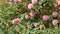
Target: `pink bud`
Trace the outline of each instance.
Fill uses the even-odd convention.
[[[57,21],[56,19],[52,21],[53,25],[57,25],[58,23],[58,19]]]
[[[33,8],[33,4],[29,3],[31,4],[28,4],[28,9],[32,9]]]
[[[37,0],[32,0],[32,4],[36,4],[37,2]]]
[[[9,24],[6,24],[6,28],[9,28]]]
[[[39,29],[43,29],[44,27],[44,25],[42,23],[39,27],[41,28]]]
[[[9,1],[12,2],[12,0]]]
[[[46,21],[50,18],[46,15],[43,15],[43,20]]]
[[[52,12],[52,16],[54,17],[57,17],[58,15],[58,13],[56,12]]]
[[[9,2],[10,5],[14,4],[12,3],[14,2]]]
[[[17,2],[17,0],[14,0],[14,2]]]
[[[18,24],[19,23],[19,19],[17,18],[13,20],[12,21],[13,24]]]
[[[36,22],[34,23],[34,27],[36,27],[40,24],[37,22]]]
[[[55,2],[54,5],[54,7],[57,7],[58,6]]]
[[[31,12],[30,15],[31,16],[33,17],[36,16],[35,12]]]
[[[26,14],[25,19],[29,20],[31,18],[29,17],[31,16],[27,15]]]
[[[18,2],[21,2],[21,0],[18,0]]]

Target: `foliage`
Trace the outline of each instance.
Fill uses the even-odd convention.
[[[55,26],[52,24],[52,20],[57,19],[59,22],[60,20],[60,12],[54,5],[55,2],[56,4],[56,0],[38,0],[38,1],[31,10],[29,9],[28,8],[28,4],[31,3],[31,0],[21,0],[21,2],[19,4],[18,2],[14,3],[11,5],[10,6],[8,2],[10,1],[8,0],[0,0],[0,34],[60,34],[60,23],[59,23],[56,25]],[[25,17],[27,13],[29,15],[31,11],[33,11],[37,14],[36,15],[35,17],[30,17],[30,20],[26,20]],[[44,28],[42,29],[40,29],[39,25],[38,27],[34,27],[34,22],[38,22],[40,24],[38,25],[43,24],[44,24]],[[42,16],[44,15],[48,15],[49,16],[49,20],[47,21],[43,21]],[[12,24],[12,20],[16,18],[19,18],[19,23],[17,24]],[[53,13],[54,11],[58,12],[58,17],[54,18],[52,15],[52,11]],[[8,24],[7,26],[5,25]]]

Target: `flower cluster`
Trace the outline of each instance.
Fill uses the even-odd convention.
[[[28,20],[32,19],[31,18],[31,17],[35,17],[36,15],[35,11],[31,11],[29,15],[27,14],[25,15],[25,19]],[[30,2],[33,2],[28,4],[28,9],[30,9],[30,10],[34,7],[34,3],[35,4],[39,1],[37,0],[33,0]],[[42,17],[42,20],[46,22],[49,20],[49,16],[44,14]],[[52,15],[53,18],[56,18],[58,15],[59,14],[55,11],[53,11],[51,15]],[[13,25],[14,24],[18,24],[19,23],[19,19],[17,17],[16,19],[12,20]],[[58,21],[59,20],[56,19],[52,20],[52,24],[55,26],[57,23],[58,25]],[[34,27],[36,27],[40,24],[38,22],[34,22]],[[44,25],[42,23],[40,26],[40,29],[44,28]],[[14,0],[14,2],[17,2],[17,0]],[[59,6],[59,2],[58,0],[58,4]],[[10,0],[10,1],[11,1],[12,0]]]
[[[60,29],[60,22],[59,24],[60,20],[60,0],[55,0],[57,1],[53,0],[3,0],[1,1],[0,2],[0,33],[5,34],[3,33],[7,34],[11,34],[9,33],[14,34],[42,34],[40,33],[45,34],[45,33],[48,34],[59,34],[60,32],[59,27]]]

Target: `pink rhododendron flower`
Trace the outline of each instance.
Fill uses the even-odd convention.
[[[57,4],[60,5],[60,0],[57,0]]]
[[[31,16],[27,15],[26,14],[25,19],[29,20],[31,18],[29,17]]]
[[[19,18],[14,18],[16,19],[12,20],[13,25],[14,24],[18,24],[19,22]]]
[[[31,4],[28,4],[28,9],[32,9],[33,8],[33,4],[29,3]]]
[[[54,17],[57,17],[58,15],[58,13],[56,12],[52,12],[52,16]]]
[[[39,27],[41,28],[39,29],[43,29],[44,27],[44,25],[42,23]]]
[[[32,0],[32,4],[36,4],[37,2],[37,0]]]
[[[54,25],[57,25],[58,23],[58,19],[57,21],[56,19],[52,21],[53,26]]]
[[[46,15],[43,15],[43,20],[46,21],[50,18]]]
[[[14,4],[12,3],[14,2],[9,2],[10,5]]]
[[[36,27],[40,24],[38,22],[34,22],[34,27]]]
[[[31,12],[30,15],[31,16],[33,17],[36,16],[35,12]]]
[[[60,10],[60,7],[57,7],[58,10]]]

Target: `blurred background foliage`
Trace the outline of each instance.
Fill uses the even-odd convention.
[[[15,3],[11,6],[8,4],[9,0],[0,0],[0,34],[60,34],[60,23],[58,25],[54,26],[51,25],[51,21],[53,20],[51,13],[54,11],[57,11],[58,13],[58,17],[56,18],[60,21],[60,11],[54,7],[53,3],[56,3],[56,0],[38,0],[38,1],[37,5],[36,3],[32,10],[33,11],[35,11],[37,15],[38,16],[34,19],[36,20],[28,20],[30,21],[26,20],[24,19],[26,18],[24,18],[27,12],[29,15],[30,11],[31,10],[27,9],[27,5],[32,2],[30,1],[32,0],[20,0],[23,2],[19,3]],[[34,21],[38,21],[40,23],[44,23],[41,17],[43,15],[45,15],[43,14],[49,15],[49,20],[50,18],[49,24],[50,22],[49,26],[48,23],[45,28],[41,30],[41,29],[38,28],[40,27],[36,28],[34,27],[33,24]],[[19,18],[21,22],[17,25],[12,24],[12,21],[11,20],[15,18],[19,17],[17,18]],[[6,28],[6,24],[9,24],[9,28]]]

